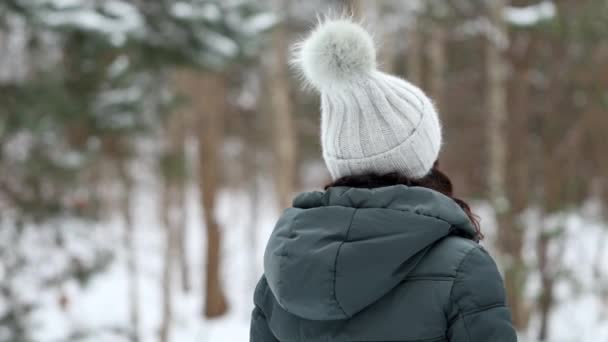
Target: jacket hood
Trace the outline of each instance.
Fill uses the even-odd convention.
[[[475,229],[464,211],[450,198],[427,188],[398,185],[372,189],[335,187],[323,192],[312,192],[300,194],[293,202],[293,207],[286,210],[279,220],[269,240],[264,257],[265,274],[269,287],[280,306],[290,313],[309,320],[338,320],[348,318],[372,304],[404,280],[434,243],[450,234],[454,234],[475,237]]]

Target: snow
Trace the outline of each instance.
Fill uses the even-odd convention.
[[[532,26],[537,24],[542,21],[554,18],[556,14],[556,5],[551,1],[542,1],[542,2],[524,7],[514,7],[510,6],[506,7],[503,13],[504,19],[510,24],[518,26]]]
[[[554,18],[557,10],[555,4],[550,1],[543,1],[536,4],[524,7],[506,6],[503,11],[503,17],[506,22],[515,26],[527,27],[536,25],[540,22]],[[508,36],[501,32],[486,16],[479,16],[464,22],[464,24],[458,26],[455,31],[458,36],[467,37],[481,35],[485,36],[496,44],[499,48],[504,49],[508,47],[509,43]]]
[[[262,251],[242,246],[262,246],[270,233],[276,214],[272,209],[258,216],[257,224],[265,228],[258,231],[256,243],[252,245],[248,239],[251,213],[240,209],[241,215],[234,215],[235,207],[249,208],[249,199],[242,193],[229,191],[222,193],[219,199],[218,218],[224,228],[225,243],[223,249],[224,261],[224,284],[229,297],[231,312],[221,319],[206,321],[200,318],[201,299],[199,295],[202,280],[199,272],[204,262],[201,246],[204,242],[201,227],[197,190],[193,186],[188,193],[188,259],[192,273],[193,291],[185,295],[174,285],[175,312],[172,333],[173,341],[187,342],[212,341],[247,341],[253,288],[261,273]],[[35,342],[52,342],[68,340],[68,334],[75,329],[85,332],[90,332],[91,336],[82,340],[91,342],[128,341],[123,334],[113,334],[112,330],[125,331],[129,320],[126,257],[121,241],[122,223],[117,216],[102,225],[106,228],[106,244],[112,244],[117,255],[111,267],[93,278],[84,288],[72,281],[59,289],[53,289],[40,293],[33,288],[25,292],[40,299],[44,305],[33,314],[38,327],[33,332]],[[162,259],[164,244],[163,231],[159,223],[158,193],[149,179],[140,184],[135,203],[135,240],[139,270],[141,330],[142,342],[156,341],[161,318],[161,293]],[[68,295],[70,305],[63,311],[56,302],[61,290]],[[249,249],[255,251],[255,257],[251,258],[246,254]],[[272,198],[263,198],[264,202],[274,201]]]
[[[582,216],[576,213],[572,213],[562,218],[567,227],[565,239],[568,245],[561,257],[566,269],[572,272],[572,279],[565,279],[560,285],[556,294],[560,304],[554,312],[551,321],[553,333],[565,341],[570,340],[586,341],[601,340],[608,340],[608,305],[599,298],[600,292],[608,286],[608,279],[605,278],[608,273],[608,249],[603,247],[600,242],[606,239],[607,230],[605,224],[593,219],[589,219],[589,215]],[[599,266],[600,274],[595,274],[594,270],[595,266]]]
[[[209,3],[204,3],[196,7],[191,4],[186,2],[179,1],[175,2],[171,8],[171,12],[175,17],[185,19],[203,19],[207,21],[212,23],[217,22],[221,19],[222,14],[217,4]]]
[[[220,193],[216,214],[224,235],[222,274],[231,309],[228,315],[220,319],[208,321],[200,318],[202,276],[200,271],[204,262],[204,240],[197,187],[193,183],[187,190],[187,255],[193,283],[193,291],[185,294],[174,284],[174,321],[172,327],[172,340],[183,342],[202,342],[247,341],[254,285],[262,271],[263,247],[274,225],[279,210],[267,204],[274,203],[274,199],[266,193],[254,203],[243,190],[225,189]],[[34,332],[36,342],[66,341],[71,330],[78,329],[92,334],[81,340],[89,342],[127,342],[121,331],[126,331],[129,320],[126,257],[121,240],[123,228],[120,218],[114,217],[98,226],[103,245],[112,247],[116,253],[116,259],[108,269],[94,277],[90,283],[83,287],[74,282],[40,293],[30,289],[26,293],[42,299],[43,305],[34,315],[38,325]],[[605,305],[598,299],[598,285],[591,267],[600,255],[604,273],[608,274],[608,250],[601,248],[600,239],[606,238],[606,226],[594,216],[583,210],[556,215],[549,219],[565,224],[568,247],[561,257],[575,281],[565,278],[559,282],[556,293],[559,302],[550,316],[552,342],[591,342],[608,340],[608,328]],[[161,317],[161,284],[164,237],[159,221],[158,192],[154,178],[144,172],[145,168],[140,165],[136,170],[138,182],[134,203],[135,229],[135,245],[139,270],[139,292],[142,342],[157,341]],[[482,225],[487,235],[484,245],[491,247],[496,232],[491,219],[492,211],[488,204],[478,203],[474,210],[482,216]],[[538,317],[533,315],[530,330],[522,334],[521,342],[532,342],[538,328]],[[70,303],[65,310],[59,307],[57,300],[60,290],[67,295]],[[530,258],[533,254],[530,250],[534,245],[534,235],[528,235],[526,243]],[[539,287],[532,284],[528,289],[531,300],[538,295]],[[73,253],[87,254],[75,244],[72,248]],[[307,168],[312,174],[319,166],[311,163]],[[310,178],[306,183],[322,184],[322,180]],[[268,188],[268,184],[262,184],[261,188]]]
[[[113,17],[119,18],[122,26],[125,31],[135,31],[143,25],[143,19],[138,9],[132,5],[127,2],[123,1],[115,0],[107,0],[103,2],[102,9]]]
[[[38,0],[36,4],[43,5],[48,5],[53,7],[57,9],[63,9],[78,6],[82,4],[82,0]]]
[[[106,106],[117,105],[127,103],[133,103],[141,100],[143,96],[142,89],[136,86],[131,87],[122,89],[114,89],[106,91],[100,94],[98,106]]]
[[[241,23],[239,30],[242,32],[253,35],[271,28],[277,23],[279,19],[275,14],[271,13],[263,13],[251,17]]]
[[[536,244],[538,237],[538,226],[541,222],[546,229],[564,228],[563,233],[549,244],[550,269],[564,273],[557,282],[555,288],[556,304],[550,315],[549,322],[550,338],[547,342],[568,342],[572,341],[585,342],[608,340],[608,304],[605,299],[601,299],[601,290],[608,287],[608,249],[603,247],[608,245],[608,226],[601,220],[597,202],[591,200],[581,208],[551,215],[541,220],[538,210],[531,208],[522,217],[525,230],[523,251],[526,262],[531,267],[529,277],[525,290],[525,295],[531,303],[537,300],[541,293],[540,273],[537,271]],[[495,243],[496,231],[496,223],[493,219],[492,208],[486,203],[475,203],[474,210],[481,218],[482,230],[486,236],[482,243],[493,255],[497,256]],[[538,313],[533,312],[529,328],[519,337],[522,342],[535,342],[540,324]],[[599,277],[594,270],[599,265]],[[499,266],[506,261],[497,259]],[[557,269],[559,265],[563,270]]]
[[[2,152],[5,156],[6,160],[10,160],[16,163],[26,161],[34,145],[34,141],[33,137],[29,134],[23,132],[19,132],[8,139],[4,144]]]
[[[506,49],[509,45],[509,36],[500,30],[486,17],[478,17],[466,21],[461,25],[456,28],[456,35],[463,37],[468,37],[482,35],[486,37],[501,49]]]
[[[216,51],[222,55],[226,57],[234,57],[238,54],[240,49],[238,44],[228,37],[212,31],[208,30],[201,30],[196,34],[200,35],[201,40],[208,48]]]
[[[41,18],[44,23],[50,26],[59,27],[67,27],[74,26],[89,31],[95,32],[109,36],[112,42],[116,45],[120,46],[125,42],[129,34],[136,34],[142,27],[144,22],[143,18],[137,9],[132,5],[124,1],[116,0],[109,0],[102,3],[100,11],[85,5],[83,1],[75,2],[77,1],[70,2],[71,7],[60,10],[49,10],[42,14]],[[64,4],[65,0],[61,0],[60,4]]]
[[[124,55],[121,55],[112,62],[108,68],[108,76],[111,78],[116,78],[124,74],[128,69],[130,65],[130,61],[128,56]]]
[[[18,16],[9,16],[5,22],[7,32],[0,40],[0,50],[4,56],[0,61],[0,84],[5,83],[17,82],[25,80],[29,71],[27,67],[29,57],[26,52],[29,38],[25,20]]]

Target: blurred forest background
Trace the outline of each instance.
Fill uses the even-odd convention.
[[[443,122],[446,142],[440,158],[442,167],[453,179],[458,195],[474,202],[487,238],[482,242],[495,255],[503,272],[515,323],[523,341],[608,341],[608,142],[608,2],[604,0],[410,0],[351,1],[226,0],[3,0],[0,4],[0,341],[144,341],[247,341],[253,288],[262,271],[263,246],[277,216],[297,191],[319,189],[329,180],[320,156],[318,95],[304,91],[288,67],[289,47],[315,25],[317,15],[348,12],[363,19],[378,38],[381,68],[421,86],[436,101]]]

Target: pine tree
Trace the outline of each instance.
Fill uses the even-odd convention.
[[[49,245],[29,247],[43,249],[52,255],[66,257],[62,244],[70,231],[52,226],[54,222],[77,220],[88,222],[99,220],[114,207],[104,199],[104,186],[115,182],[109,166],[118,165],[126,185],[131,183],[127,165],[137,151],[133,143],[139,138],[156,135],[160,120],[172,107],[173,97],[167,89],[165,75],[170,68],[183,65],[198,69],[220,70],[236,60],[254,55],[259,43],[257,37],[273,23],[274,19],[249,2],[201,1],[111,1],[40,1],[32,2],[9,0],[0,3],[0,46],[10,46],[0,56],[0,193],[4,212],[0,222],[7,237],[0,244],[0,255],[9,254],[16,258],[1,258],[6,277],[1,284],[0,300],[7,309],[0,312],[0,325],[9,333],[8,340],[27,341],[29,314],[38,303],[20,302],[15,294],[19,289],[18,279],[31,261],[20,247],[25,236],[49,234],[56,236]],[[57,286],[76,277],[84,282],[112,261],[109,251],[97,248],[95,241],[81,241],[91,245],[92,257],[87,263],[77,262],[48,279],[35,279],[38,287]],[[122,187],[123,197],[129,203],[130,187]],[[124,217],[131,216],[127,207]]]

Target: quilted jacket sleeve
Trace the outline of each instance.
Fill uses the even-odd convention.
[[[494,262],[487,252],[477,245],[463,259],[458,268],[457,275],[451,292],[452,310],[448,336],[450,342],[480,342],[484,341],[503,342],[516,342],[517,338],[515,330],[512,324],[510,311],[506,304],[506,295],[502,279]]]
[[[262,310],[264,300],[263,300],[265,291],[268,291],[268,286],[266,282],[266,278],[262,277],[255,288],[255,292],[253,296],[253,299],[255,307],[251,316],[251,325],[249,333],[249,342],[281,342],[271,333],[266,316]]]
[[[252,319],[250,329],[250,342],[279,342],[274,336],[270,330],[267,323],[266,319],[259,307],[256,306],[253,311],[252,315]]]

